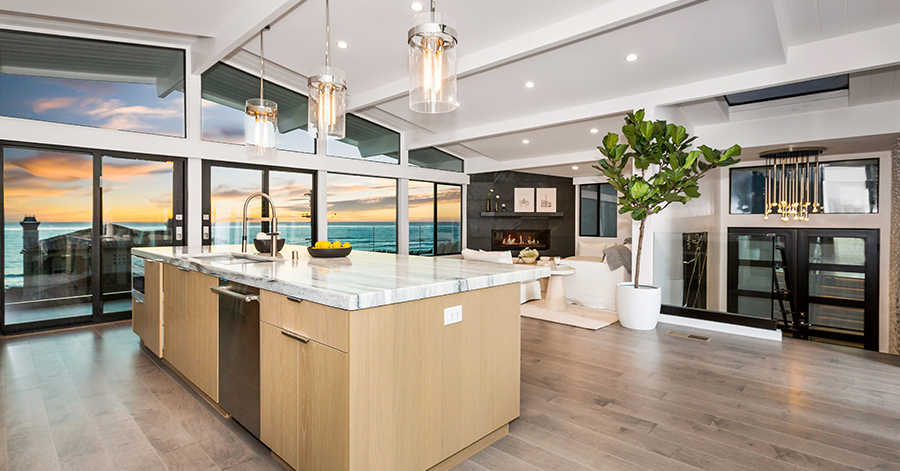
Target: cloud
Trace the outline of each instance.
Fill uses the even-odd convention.
[[[57,97],[55,98],[43,98],[36,100],[32,103],[32,111],[37,114],[42,114],[48,110],[61,109],[66,109],[71,107],[82,99],[75,97]]]
[[[93,164],[91,156],[76,154],[49,152],[36,152],[26,154],[21,157],[6,157],[5,167],[10,168],[18,168],[26,171],[32,175],[46,179],[63,182],[70,182],[78,180],[90,180],[93,176]]]

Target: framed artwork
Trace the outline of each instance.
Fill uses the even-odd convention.
[[[557,212],[557,188],[537,188],[536,191],[537,195],[536,210],[538,212]]]
[[[515,188],[514,194],[515,198],[515,212],[535,212],[535,188]]]

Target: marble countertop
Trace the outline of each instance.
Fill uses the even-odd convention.
[[[353,251],[348,257],[328,259],[309,257],[305,246],[286,245],[277,259],[264,255],[244,254],[264,261],[259,263],[231,264],[202,259],[211,254],[240,253],[240,246],[132,248],[134,255],[175,265],[262,289],[345,310],[357,310],[544,278],[550,276],[550,268],[531,265],[510,265],[443,257],[407,256],[359,251]],[[291,252],[299,251],[299,260],[291,260]]]

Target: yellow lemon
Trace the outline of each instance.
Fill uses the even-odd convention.
[[[335,241],[331,244],[331,248],[341,248],[342,244],[340,241]]]
[[[351,248],[351,244],[348,242],[347,242],[343,244],[343,248]]]

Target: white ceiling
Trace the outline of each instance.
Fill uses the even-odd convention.
[[[460,109],[440,116],[411,113],[401,85],[407,76],[406,34],[411,16],[410,0],[332,0],[332,64],[347,71],[350,97],[364,97],[359,114],[408,134],[407,142],[427,142],[477,164],[470,167],[536,168],[556,175],[583,176],[595,160],[576,161],[579,154],[590,155],[606,132],[620,129],[622,113],[638,108],[675,110],[675,118],[695,127],[767,117],[759,109],[741,118],[723,102],[720,95],[838,73],[852,73],[849,96],[820,102],[803,101],[772,107],[771,116],[900,100],[900,29],[890,29],[900,23],[900,0],[554,0],[460,0],[438,2],[437,9],[456,18],[460,42],[458,48],[463,73],[459,81]],[[28,28],[52,30],[62,23],[97,26],[98,35],[134,37],[134,31],[160,32],[160,42],[174,44],[172,36],[201,38],[197,50],[219,60],[244,61],[258,53],[257,28],[279,15],[266,37],[266,57],[289,75],[285,83],[302,84],[310,67],[324,64],[324,0],[253,0],[257,15],[248,14],[248,3],[237,0],[145,0],[139,3],[108,0],[0,0],[0,27],[15,27],[24,23],[7,21],[10,16],[29,19]],[[889,30],[876,41],[853,43],[848,35],[862,35]],[[639,54],[638,62],[625,62],[628,53]],[[348,49],[334,47],[336,41],[347,41]],[[536,83],[533,89],[524,88],[526,80]],[[482,64],[470,72],[465,64]],[[831,40],[823,51],[814,48]],[[827,66],[847,63],[834,71]],[[833,41],[846,39],[847,47]]]
[[[900,22],[900,1],[894,0],[774,0],[776,8],[784,15],[784,27],[785,39],[789,46],[804,44],[890,25]]]

